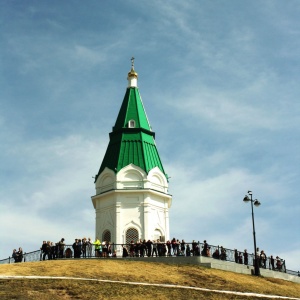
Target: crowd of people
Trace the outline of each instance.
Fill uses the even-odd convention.
[[[277,255],[275,259],[272,254],[269,258],[269,268],[273,270],[277,270],[281,271],[283,266],[282,259],[278,256]],[[256,257],[258,261],[259,265],[259,267],[263,268],[267,268],[267,261],[268,259],[266,254],[264,250],[262,250],[260,251],[258,247],[256,250]]]
[[[122,256],[125,257],[129,256],[130,257],[143,257],[148,256],[146,257],[171,256],[200,256],[200,243],[193,241],[191,245],[183,240],[181,241],[174,238],[170,241],[169,239],[167,242],[162,242],[158,239],[156,240],[138,240],[137,242],[131,241],[129,245],[122,245]]]
[[[41,254],[41,259],[45,260],[46,258],[50,260],[58,258],[63,258],[64,256],[64,246],[65,248],[64,238],[62,238],[59,242],[55,243],[54,243],[50,241],[43,241],[41,248],[40,246]]]
[[[205,239],[201,247],[201,242],[192,241],[191,246],[183,240],[181,241],[174,238],[170,241],[164,242],[157,240],[152,241],[140,240],[136,242],[132,241],[129,245],[122,245],[122,257],[142,257],[149,256],[147,257],[160,256],[204,256],[222,260],[227,260],[227,254],[226,250],[223,246],[215,247],[213,253],[211,253],[211,248]],[[256,255],[260,268],[267,268],[267,261],[269,261],[269,269],[282,271],[283,260],[277,256],[274,260],[273,254],[268,258],[263,250],[259,252],[259,248],[258,247]],[[247,265],[249,264],[249,256],[246,248],[243,253],[235,249],[234,252],[234,258],[236,263]]]
[[[193,240],[192,243],[187,243],[183,240],[174,238],[165,242],[158,240],[145,240],[132,241],[128,244],[122,245],[122,257],[149,257],[172,256],[204,256],[222,260],[227,260],[227,255],[226,250],[223,246],[213,247],[214,249],[213,253],[211,253],[211,248],[205,239],[203,243]],[[116,246],[109,241],[105,241],[101,242],[97,237],[94,242],[89,238],[75,239],[72,245],[66,245],[63,237],[59,242],[43,241],[42,245],[40,248],[41,251],[40,260],[62,258],[68,258],[113,257],[117,256]],[[267,261],[269,265],[269,269],[282,271],[283,260],[277,256],[276,259],[271,255],[268,259],[264,250],[259,251],[257,247],[256,256],[260,268],[267,268]],[[247,265],[249,264],[248,253],[246,249],[242,253],[236,249],[234,251],[234,259],[236,263]],[[18,251],[14,248],[12,256],[16,262],[21,262],[23,258],[23,252],[21,246]]]
[[[101,257],[116,256],[116,251],[112,251],[112,246],[110,242],[106,241],[101,242],[97,237],[94,243],[90,238],[85,238],[80,239],[76,238],[72,245],[66,246],[64,238],[62,238],[59,242],[55,243],[50,241],[44,241],[40,248],[41,252],[41,261],[46,259],[50,260],[58,258],[72,258],[70,257],[79,258],[89,258],[94,256],[97,257]]]
[[[222,246],[216,249],[212,254],[210,253],[211,249],[206,240],[204,240],[202,248],[201,247],[201,242],[193,240],[191,244],[187,243],[183,240],[181,241],[175,238],[166,242],[161,242],[159,239],[151,241],[152,240],[140,240],[136,242],[132,241],[129,245],[122,245],[123,251],[123,257],[130,256],[130,257],[159,256],[201,256],[212,257],[216,259],[226,260],[226,249]]]
[[[99,238],[96,238],[95,242],[91,244],[95,245],[95,256],[98,257],[116,257],[116,251],[117,250],[113,249],[113,245],[108,241],[103,241],[101,244],[101,240],[100,242]]]
[[[50,241],[43,241],[41,248],[40,246],[41,254],[41,260],[45,260],[46,258],[49,260],[55,259],[57,258],[72,257],[72,251],[74,255],[74,258],[80,258],[81,256],[85,258],[88,257],[92,257],[92,246],[93,244],[90,238],[76,239],[72,245],[73,252],[70,248],[65,249],[66,243],[65,245],[65,240],[66,239],[62,238],[59,242],[55,243]]]

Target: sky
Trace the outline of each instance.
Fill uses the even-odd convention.
[[[131,57],[135,56],[135,70],[139,73],[138,85],[151,126],[156,135],[156,143],[165,171],[170,177],[169,190],[173,197],[170,213],[170,236],[187,241],[206,239],[209,244],[253,252],[251,205],[242,201],[248,190],[253,191],[253,199],[259,199],[262,205],[254,210],[257,246],[265,252],[285,259],[287,269],[300,271],[300,203],[298,197],[300,170],[300,51],[300,1],[194,0],[184,1],[171,0],[83,1],[3,0],[0,4],[0,237],[0,260],[9,257],[15,247],[23,247],[25,253],[39,249],[43,240],[59,241],[63,236],[67,243],[72,243],[75,237],[95,236],[95,212],[90,198],[95,194],[94,177],[100,166],[127,87],[127,74],[131,66]]]

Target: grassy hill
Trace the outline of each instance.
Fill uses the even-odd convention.
[[[295,298],[300,297],[300,284],[277,279],[257,277],[201,267],[196,265],[178,265],[161,263],[130,261],[118,259],[87,259],[83,260],[70,260],[35,262],[5,265],[0,265],[0,276],[6,275],[17,276],[39,276],[74,277],[78,279],[25,279],[0,279],[0,299],[128,299],[132,300],[139,299],[246,299],[263,299],[257,296],[250,296],[218,293],[212,290],[222,290],[284,296]],[[157,284],[164,284],[208,289],[210,291],[197,290],[179,287],[160,286]],[[138,282],[157,285],[136,285],[126,284],[130,282]],[[84,280],[78,278],[107,280],[107,282]],[[109,280],[124,282],[109,282]]]

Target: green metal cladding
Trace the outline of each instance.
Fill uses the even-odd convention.
[[[166,175],[157,150],[155,142],[155,133],[151,131],[151,129],[142,101],[139,91],[137,87],[128,87],[125,94],[113,131],[109,134],[110,138],[110,141],[96,179],[105,168],[106,167],[116,172],[120,170],[124,167],[130,164],[134,164],[142,169],[147,173],[156,166]],[[135,125],[134,128],[129,127],[129,121],[134,121]]]

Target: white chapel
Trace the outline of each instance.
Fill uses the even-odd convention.
[[[170,239],[169,228],[169,211],[172,201],[172,197],[168,191],[168,177],[164,170],[155,142],[155,134],[152,130],[141,98],[137,84],[138,75],[134,68],[134,59],[132,58],[131,70],[128,74],[128,84],[122,104],[114,126],[109,136],[109,143],[98,173],[95,178],[95,185],[96,193],[92,198],[96,216],[96,235],[101,241],[105,240],[117,244],[125,244],[142,239],[150,240],[159,239],[163,241]]]

